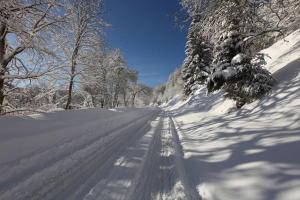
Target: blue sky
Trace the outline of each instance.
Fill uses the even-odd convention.
[[[179,27],[175,25],[174,13],[180,11],[179,0],[104,0],[104,11],[105,9],[104,20],[113,26],[106,31],[106,37],[109,45],[115,48],[120,48],[130,67],[137,69],[140,73],[140,81],[151,86],[155,86],[166,81],[170,73],[174,71],[182,62],[184,58],[184,51],[186,32],[179,29]]]

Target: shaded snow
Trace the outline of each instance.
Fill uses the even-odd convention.
[[[212,200],[230,200],[234,199],[253,200],[297,200],[300,196],[300,159],[297,155],[300,151],[300,74],[300,29],[264,51],[268,56],[266,68],[271,71],[278,82],[269,96],[246,106],[239,110],[235,110],[233,101],[223,99],[221,92],[206,97],[205,89],[200,89],[198,93],[184,102],[173,102],[172,106],[165,105],[164,107],[174,119],[183,148],[185,168],[191,181],[203,199]]]

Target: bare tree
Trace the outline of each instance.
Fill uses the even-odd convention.
[[[143,84],[137,83],[136,84],[135,83],[131,89],[131,106],[134,107],[135,105],[136,98],[139,94],[143,94],[148,96],[152,93],[152,89],[149,87]]]
[[[107,55],[106,64],[108,70],[107,73],[106,81],[107,85],[108,101],[109,107],[114,107],[118,106],[119,102],[119,97],[121,92],[122,84],[122,79],[126,76],[123,76],[127,73],[128,69],[127,64],[121,53],[119,49],[116,49],[112,51]]]
[[[135,86],[136,83],[138,78],[138,72],[135,70],[128,69],[127,72],[128,73],[124,73],[124,77],[122,79],[121,91],[123,98],[123,104],[125,107],[128,106],[130,97],[130,93],[133,86]]]
[[[96,45],[92,52],[84,59],[86,59],[84,68],[82,72],[82,78],[80,81],[81,86],[82,90],[86,91],[87,92],[91,95],[92,99],[93,106],[96,107],[100,104],[100,107],[104,107],[105,98],[107,93],[106,88],[106,83],[107,71],[108,71],[106,63],[106,55],[103,50],[103,46],[101,45]],[[101,44],[100,41],[99,44]]]
[[[12,81],[17,80],[22,80],[35,79],[47,73],[52,70],[51,63],[41,65],[42,62],[46,62],[43,56],[54,56],[54,54],[48,47],[47,38],[49,38],[51,33],[57,26],[57,24],[63,21],[64,17],[58,14],[61,7],[57,1],[53,0],[26,1],[16,0],[4,1],[6,0],[1,0],[0,5],[0,112],[2,115],[5,111],[4,104],[4,99],[13,88]]]
[[[72,101],[72,95],[77,76],[81,74],[83,67],[87,64],[83,62],[86,61],[85,57],[91,53],[91,49],[99,42],[99,38],[101,38],[102,27],[103,23],[100,17],[101,7],[101,0],[92,0],[88,1],[82,0],[66,0],[66,7],[67,23],[62,31],[58,35],[58,40],[64,56],[68,67],[67,73],[68,79],[67,94],[67,98],[66,102],[65,109],[70,109]]]
[[[101,20],[102,0],[0,0],[0,114],[10,113],[28,110],[46,110],[60,108],[69,109],[73,107],[117,107],[122,101],[126,107],[130,100],[130,89],[137,78],[137,72],[128,68],[127,64],[119,50],[107,51],[102,34],[105,23]]]

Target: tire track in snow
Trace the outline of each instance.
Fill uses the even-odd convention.
[[[82,149],[72,153],[73,154],[36,173],[10,190],[3,193],[0,197],[2,199],[12,199],[16,200],[21,199],[67,199],[65,195],[71,194],[65,191],[71,191],[75,189],[77,184],[87,177],[91,176],[106,160],[106,158],[113,157],[113,152],[120,152],[122,148],[121,147],[125,148],[129,144],[123,141],[130,139],[134,139],[138,135],[131,133],[143,128],[150,118],[145,117],[136,121],[128,127],[118,130],[110,134],[106,137],[95,141]],[[151,115],[155,115],[155,111],[154,113]],[[101,157],[105,159],[100,159]]]
[[[160,133],[155,136],[149,148],[148,153],[140,170],[137,174],[134,183],[126,200],[198,200],[202,200],[196,189],[191,186],[185,172],[183,161],[183,154],[181,144],[172,119],[164,114],[163,119],[162,127],[158,129]]]
[[[132,189],[137,187],[137,183],[140,178],[144,177],[142,170],[145,163],[147,157],[153,155],[152,151],[154,146],[156,147],[155,143],[159,142],[159,138],[160,130],[162,125],[162,121],[161,117],[158,117],[157,120],[153,121],[151,130],[144,135],[137,143],[129,147],[115,163],[113,168],[108,176],[95,185],[85,197],[84,200],[97,200],[97,199],[114,200],[137,199],[129,196],[135,191]]]
[[[109,133],[101,135],[92,141],[88,142],[82,138],[75,138],[73,146],[76,150],[65,144],[60,144],[62,148],[64,156],[57,154],[54,161],[48,159],[49,165],[36,171],[20,181],[8,190],[4,190],[0,195],[0,200],[23,200],[27,199],[34,200],[47,199],[63,200],[67,199],[104,200],[200,200],[201,198],[196,189],[191,186],[185,172],[182,148],[180,142],[173,119],[162,113],[159,123],[154,127],[149,127],[149,122],[153,117],[157,116],[158,111],[153,111],[128,124]],[[48,154],[37,154],[36,161],[41,160],[40,156],[45,156],[56,151],[49,149]],[[76,143],[79,142],[84,145]]]
[[[104,119],[102,118],[84,119],[80,121],[76,120],[72,123],[70,123],[68,118],[59,121],[59,123],[53,119],[49,121],[50,125],[43,123],[38,129],[40,134],[37,134],[35,128],[33,130],[29,128],[29,129],[36,134],[26,134],[23,137],[23,134],[13,138],[1,140],[1,146],[9,145],[13,142],[17,142],[13,139],[19,139],[23,140],[27,138],[34,138],[43,136],[48,135],[55,135],[60,134],[64,136],[69,134],[63,134],[74,130],[78,133],[80,133],[79,136],[83,133],[91,131],[90,127],[96,127],[94,126],[102,122],[107,119],[107,123],[103,125],[109,125],[109,121],[116,120],[123,118],[130,113],[126,113],[126,115],[123,113],[119,116],[110,116]],[[24,159],[32,157],[43,152],[47,151],[52,148],[58,147],[59,145],[67,143],[73,140],[74,136],[72,137],[62,137],[60,143],[54,144],[49,144],[41,146],[35,149],[30,153],[29,153],[24,156],[4,162],[1,159],[1,166],[11,166],[16,165],[21,162],[23,163]],[[25,127],[24,133],[27,133],[26,127],[26,122],[19,127]],[[32,121],[28,121],[31,123],[33,124]],[[35,121],[38,122],[40,121]],[[83,125],[84,122],[84,127]],[[10,131],[12,130],[7,130]],[[74,134],[77,135],[79,134]]]
[[[99,135],[95,129],[100,128],[96,126],[95,122],[91,123],[85,124],[85,126],[95,125],[87,130],[88,134],[83,132],[81,136],[77,138],[73,138],[64,142],[54,146],[46,150],[32,155],[21,159],[17,162],[9,165],[4,165],[0,167],[0,195],[4,190],[8,190],[13,187],[19,182],[24,180],[32,175],[32,174],[42,170],[50,165],[59,161],[90,145],[96,141],[102,139],[110,134],[115,131],[119,130],[120,128],[124,128],[124,123],[123,123],[117,127],[107,131]],[[130,126],[138,121],[136,120],[139,119],[148,118],[149,113],[142,115],[130,120],[125,126],[126,127]],[[125,116],[120,117],[116,117],[115,121],[120,118],[120,119]],[[37,162],[43,165],[36,165]]]
[[[185,194],[186,196],[186,200],[200,200],[202,199],[198,192],[196,188],[195,189],[189,181],[189,180],[185,170],[184,163],[184,154],[183,152],[181,143],[173,120],[170,116],[169,118],[170,126],[170,130],[172,134],[173,138],[173,142],[175,149],[176,153],[175,154],[175,163],[177,170],[177,171],[179,178],[182,182],[184,189]]]
[[[103,179],[111,170],[115,162],[126,149],[133,144],[146,133],[150,128],[150,123],[156,116],[156,114],[148,114],[148,117],[142,120],[143,121],[138,120],[134,121],[137,122],[129,132],[127,128],[126,131],[120,131],[120,136],[116,137],[116,140],[112,141],[106,145],[102,146],[103,149],[106,149],[102,152],[98,152],[96,156],[92,160],[92,165],[86,165],[84,171],[75,174],[81,179],[80,186],[73,181],[68,185],[70,186],[54,199],[63,199],[61,200],[70,199],[83,199],[84,197],[99,180]],[[109,146],[109,149],[104,147]],[[95,164],[95,159],[98,164]]]
[[[173,142],[173,138],[172,134],[170,130],[170,124],[169,120],[165,116],[164,123],[164,127],[161,134],[162,145],[160,153],[160,164],[158,172],[159,176],[156,181],[158,186],[152,195],[152,199],[158,200],[177,199],[185,199],[185,194],[183,193],[184,189],[181,183],[177,174],[174,160],[176,152]]]
[[[146,156],[145,157],[141,166],[136,174],[132,185],[125,200],[145,200],[152,199],[151,194],[153,190],[153,186],[155,185],[154,180],[157,170],[159,166],[159,156],[161,145],[161,134],[163,123],[163,115],[161,114],[160,118],[160,122],[156,130],[155,134],[149,147],[148,146],[148,151]]]
[[[191,187],[188,181],[183,163],[183,154],[177,132],[176,131],[173,120],[166,113],[165,116],[161,137],[161,141],[162,145],[160,153],[159,171],[158,172],[159,176],[156,179],[152,192],[151,199],[158,200],[199,200],[201,199],[196,190]]]

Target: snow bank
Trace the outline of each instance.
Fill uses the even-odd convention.
[[[266,68],[271,71],[278,82],[271,94],[260,100],[248,105],[239,110],[235,109],[231,100],[224,100],[220,92],[206,97],[205,89],[201,89],[192,97],[185,101],[172,102],[172,105],[165,105],[164,109],[173,116],[183,148],[186,170],[192,182],[204,200],[230,200],[234,199],[253,200],[297,200],[300,196],[300,159],[297,155],[300,151],[300,76],[300,29],[261,52],[268,55]]]

